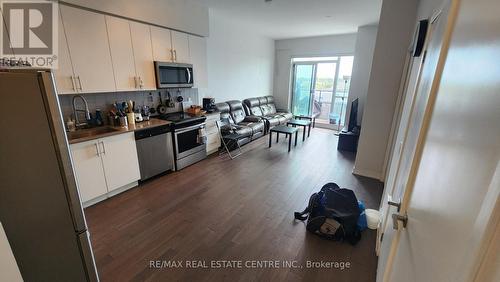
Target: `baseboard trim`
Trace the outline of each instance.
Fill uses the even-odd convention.
[[[135,187],[138,186],[138,181],[136,181],[111,191],[105,194],[92,199],[82,203],[82,206],[85,208],[91,206],[111,197],[112,197],[123,192]]]
[[[361,169],[354,166],[352,171],[352,175],[353,174],[370,178],[378,180],[382,182],[383,182],[382,173],[366,169]]]

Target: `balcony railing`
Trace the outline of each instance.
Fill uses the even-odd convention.
[[[339,126],[340,121],[340,128],[344,127],[345,119],[345,115],[347,104],[347,91],[336,91],[334,96],[332,90],[315,90],[313,97],[313,112],[318,113],[319,111],[319,116],[317,118],[317,123],[329,124]],[[332,99],[334,100],[332,108]]]

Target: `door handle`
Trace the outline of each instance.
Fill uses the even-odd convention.
[[[78,79],[79,90],[83,90],[82,85],[80,78],[80,76],[75,77]]]
[[[403,224],[403,228],[406,228],[408,220],[408,218],[406,214],[404,215],[402,215],[398,213],[393,213],[395,214],[392,214],[393,225],[393,229],[396,230],[398,229],[398,221],[401,221]]]
[[[103,154],[106,155],[106,151],[104,142],[102,141],[100,141],[101,147],[102,145]]]
[[[72,83],[72,87],[74,91],[78,90],[76,88],[75,78],[73,75],[71,76],[70,77]]]
[[[96,151],[96,156],[100,156],[99,148],[98,147],[97,143],[94,143],[94,144]]]
[[[186,68],[187,74],[188,76],[187,83],[191,83],[191,73],[189,69],[190,68]]]

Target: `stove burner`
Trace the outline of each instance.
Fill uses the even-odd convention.
[[[198,116],[192,115],[188,113],[182,112],[175,112],[177,113],[172,113],[161,115],[159,118],[163,120],[171,121],[173,124],[174,128],[180,128],[198,124],[205,122],[206,118],[207,117],[202,116]]]

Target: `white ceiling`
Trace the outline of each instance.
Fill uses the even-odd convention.
[[[382,0],[273,0],[269,3],[262,0],[200,0],[211,9],[218,16],[222,16],[229,20],[244,26],[262,35],[275,39],[280,39],[326,35],[351,33],[356,32],[358,26],[378,23],[381,8]]]

